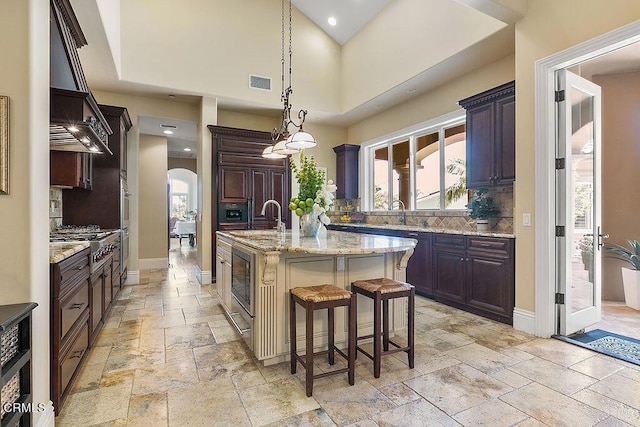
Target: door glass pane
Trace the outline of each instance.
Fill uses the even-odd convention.
[[[387,209],[388,207],[388,196],[389,192],[388,171],[389,164],[388,159],[388,147],[384,146],[374,151],[374,210]]]
[[[577,312],[595,305],[594,276],[594,231],[593,216],[595,207],[593,190],[594,176],[594,139],[593,119],[594,113],[592,96],[575,88],[571,88],[570,99],[572,103],[571,120],[572,124],[571,135],[571,165],[567,165],[571,170],[570,190],[571,198],[569,202],[574,225],[573,242],[574,254],[572,258],[572,311]]]
[[[468,202],[466,184],[466,124],[461,124],[450,128],[445,129],[445,146],[444,150],[445,164],[445,209],[465,209],[465,206]]]
[[[402,210],[401,206],[409,207],[410,199],[410,180],[409,145],[409,140],[392,145],[393,155],[393,171],[392,200],[395,201],[397,200],[402,201],[402,205],[398,202],[394,202],[392,206],[392,210]]]
[[[417,165],[416,172],[416,209],[440,209],[440,169],[439,146],[439,133],[435,132],[425,135],[416,137],[416,161]]]

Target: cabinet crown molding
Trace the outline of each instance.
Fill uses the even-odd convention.
[[[470,107],[492,101],[492,100],[511,94],[515,94],[515,81],[512,81],[496,87],[485,91],[467,98],[460,100],[458,103],[460,106],[466,109]]]

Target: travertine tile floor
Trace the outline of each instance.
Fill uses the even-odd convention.
[[[538,425],[605,426],[640,425],[640,367],[553,339],[539,339],[508,327],[419,297],[416,309],[416,361],[414,370],[407,368],[405,353],[384,357],[381,378],[373,379],[371,362],[362,356],[357,360],[356,385],[349,387],[345,374],[315,381],[313,397],[306,398],[304,388],[304,370],[300,367],[297,375],[290,375],[288,362],[265,368],[255,360],[227,322],[218,305],[214,286],[199,286],[192,273],[193,251],[184,247],[171,250],[172,269],[143,272],[140,285],[124,288],[95,346],[91,351],[56,424],[60,426],[122,425],[141,426],[208,426],[215,425],[278,426],[335,425],[384,426],[445,425],[534,426]],[[318,361],[318,369],[326,369],[325,361]]]

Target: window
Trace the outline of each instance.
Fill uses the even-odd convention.
[[[401,201],[407,209],[417,210],[444,210],[464,209],[467,202],[466,176],[465,172],[466,156],[466,132],[464,112],[459,111],[424,123],[388,136],[362,144],[365,169],[365,176],[363,205],[366,210],[400,209],[402,205],[395,200]]]
[[[170,179],[170,217],[184,218],[187,212],[189,187],[188,183],[175,179]]]

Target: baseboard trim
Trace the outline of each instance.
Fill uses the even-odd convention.
[[[535,335],[535,313],[527,310],[520,309],[516,307],[513,311],[513,325],[514,329]]]
[[[195,274],[197,279],[200,284],[201,285],[205,285],[212,284],[212,272],[210,271],[206,271],[200,270],[200,266],[196,265],[194,267]]]
[[[168,268],[169,263],[168,262],[168,257],[160,258],[140,259],[139,262],[139,266],[140,270],[155,269],[164,269]]]
[[[55,413],[52,401],[48,401],[46,409],[43,412],[38,421],[35,427],[55,427]]]
[[[133,271],[129,270],[127,273],[127,278],[125,284],[126,285],[135,285],[139,284],[140,280],[140,271]]]

